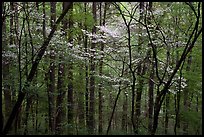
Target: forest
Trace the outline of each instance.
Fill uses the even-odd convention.
[[[2,79],[0,131],[2,135],[202,135],[202,10],[202,2],[2,2]]]

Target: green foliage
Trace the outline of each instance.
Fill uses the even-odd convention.
[[[131,3],[123,2],[118,5],[125,15],[125,19],[128,21],[132,18],[130,26],[130,43],[131,47],[129,48],[127,29],[120,14],[116,8],[112,3],[108,3],[106,22],[102,32],[97,29],[94,58],[95,64],[95,108],[96,130],[95,134],[98,134],[99,112],[99,85],[102,81],[103,107],[103,134],[105,134],[116,97],[120,86],[121,92],[116,108],[115,115],[113,119],[115,125],[111,127],[109,135],[132,135],[131,114],[131,109],[132,93],[131,89],[132,83],[132,75],[130,68],[134,71],[136,77],[135,94],[137,89],[141,88],[142,97],[141,102],[141,110],[139,130],[139,135],[148,135],[148,117],[143,114],[148,112],[149,79],[152,69],[152,65],[155,61],[153,57],[153,49],[150,45],[150,40],[145,27],[137,21],[139,14],[138,2]],[[66,30],[62,29],[63,24],[61,23],[51,40],[45,53],[38,66],[36,75],[27,90],[27,94],[26,99],[31,96],[33,102],[29,111],[28,123],[27,127],[28,131],[27,135],[55,134],[50,132],[49,125],[48,89],[49,79],[48,81],[50,64],[53,60],[55,67],[55,89],[53,94],[54,100],[53,105],[55,113],[53,117],[57,118],[56,105],[56,99],[59,94],[58,89],[59,63],[65,63],[63,83],[65,92],[62,105],[63,106],[62,135],[69,134],[69,129],[72,128],[75,135],[88,135],[87,125],[83,126],[79,121],[79,110],[78,106],[81,102],[84,106],[84,112],[85,114],[86,69],[85,65],[88,65],[88,78],[90,78],[90,59],[92,52],[90,48],[92,43],[92,32],[93,26],[99,26],[100,11],[97,6],[97,22],[94,21],[92,10],[92,3],[87,3],[87,8],[85,13],[84,4],[75,2],[73,8],[73,12],[68,12],[66,16],[67,21],[72,16],[73,27]],[[50,31],[50,2],[45,2],[45,7],[46,17],[43,20],[43,11],[42,2],[39,3],[39,11],[37,11],[35,3],[28,3],[25,9],[21,9],[24,3],[19,3],[19,11],[18,22],[14,21],[14,30],[19,33],[10,33],[11,26],[10,19],[14,14],[9,9],[10,3],[6,3],[6,8],[8,15],[6,19],[6,27],[2,35],[2,47],[3,51],[2,57],[9,60],[9,64],[7,77],[2,79],[2,91],[7,83],[10,87],[12,103],[17,100],[20,86],[20,71],[22,75],[21,81],[24,86],[32,65],[32,60],[35,59],[44,40],[43,35],[43,21],[45,19],[45,24],[46,36]],[[168,80],[176,65],[176,58],[181,56],[185,48],[186,44],[195,24],[196,17],[188,5],[180,2],[168,2],[164,3],[154,2],[151,15],[148,19],[151,38],[155,45],[158,62],[158,72],[161,79],[165,71],[164,82]],[[174,77],[170,90],[174,92],[169,93],[170,99],[168,113],[169,119],[168,130],[168,134],[174,134],[174,129],[176,114],[175,104],[178,98],[179,77],[182,72],[182,78],[187,80],[182,82],[187,85],[182,87],[180,99],[180,110],[179,112],[181,127],[178,131],[180,135],[184,133],[182,127],[184,122],[188,121],[189,129],[189,134],[195,134],[198,129],[201,134],[200,129],[202,116],[201,111],[202,101],[201,97],[202,93],[202,39],[200,35],[195,46],[186,58],[182,71],[181,67]],[[68,84],[71,80],[68,76],[68,69],[72,65],[73,78],[74,120],[73,124],[67,123],[67,94]],[[27,101],[24,101],[21,111],[21,122],[16,133],[13,127],[9,134],[17,134],[21,135],[25,132],[26,125],[23,123],[26,115],[25,110]],[[166,104],[162,104],[162,108],[160,112],[158,129],[156,134],[164,134],[164,127],[166,112]],[[128,132],[121,130],[121,127],[124,101],[126,97],[127,94],[127,114]],[[157,94],[157,90],[159,81],[155,74],[153,79],[154,83],[154,101]],[[57,2],[56,10],[57,19],[62,12],[62,2]],[[139,64],[146,65],[145,74],[137,74]],[[187,99],[189,110],[185,110],[184,101],[184,95],[188,93]],[[102,75],[99,76],[100,63],[102,53],[103,57]],[[87,52],[85,52],[85,35],[88,35]],[[25,10],[28,15],[28,19],[23,26],[23,19],[25,16]],[[2,96],[4,111],[6,110],[5,96]],[[68,41],[70,34],[73,39],[73,46]],[[15,38],[12,45],[9,44],[10,36]],[[167,51],[169,51],[170,60],[167,66]],[[51,49],[54,51],[54,59],[50,58]],[[197,13],[197,2],[191,2],[195,8]],[[104,12],[104,3],[102,3],[102,17]],[[193,56],[189,65],[188,56]],[[21,40],[20,47],[16,34]],[[20,32],[23,27],[25,28],[20,37]],[[148,10],[144,16],[149,17]],[[190,72],[186,69],[190,64]],[[22,52],[19,57],[19,47]],[[88,81],[88,90],[90,87],[90,81]],[[85,28],[87,28],[87,34],[84,33]],[[130,49],[132,59],[130,62]],[[105,47],[101,52],[101,46]],[[160,91],[164,84],[159,87]],[[135,15],[131,14],[136,10]],[[17,23],[19,28],[16,31]],[[66,31],[67,36],[63,35]],[[156,67],[154,63],[154,72]],[[157,27],[162,30],[160,32]],[[106,41],[102,44],[102,40]],[[200,22],[199,26],[203,25]],[[19,64],[21,67],[19,71]],[[124,68],[122,73],[123,64]],[[29,35],[30,30],[31,36]]]

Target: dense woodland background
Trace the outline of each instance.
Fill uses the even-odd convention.
[[[196,2],[75,2],[2,2],[2,100],[0,129],[2,134],[38,135],[45,134],[77,135],[98,134],[124,135],[137,134],[141,135],[156,134],[191,134],[202,135],[202,129],[202,15],[202,2]]]

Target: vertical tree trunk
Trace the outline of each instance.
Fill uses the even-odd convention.
[[[183,103],[184,107],[184,113],[189,111],[189,104],[190,106],[189,95],[188,86],[184,89],[183,94],[184,92],[184,103],[183,101],[184,105]],[[189,124],[187,120],[185,120],[183,124],[183,133],[184,135],[188,135],[188,124]],[[186,70],[187,72],[190,71],[192,62],[192,58],[191,54],[190,54],[187,61],[187,65]],[[187,82],[188,84],[188,81]]]
[[[85,101],[86,117],[86,125],[88,130],[89,120],[89,103],[88,105],[89,101],[89,87],[88,89],[89,83],[88,85],[89,81],[89,74],[88,72],[89,68],[88,64],[88,60],[86,58],[85,69],[85,75],[86,79],[85,77],[86,82],[85,87],[86,88],[85,93]],[[87,24],[86,26],[87,21],[86,17],[87,11],[87,4],[85,1],[84,6],[85,17],[84,28],[86,32],[87,30]],[[88,53],[87,49],[88,47],[87,48],[88,44],[88,37],[85,33],[84,40],[84,45],[85,53]]]
[[[164,124],[165,128],[164,126],[165,132],[165,134],[168,134],[168,130],[169,116],[169,108],[170,110],[169,106],[170,98],[170,94],[168,94],[166,95],[165,106],[165,126]]]
[[[55,90],[55,62],[54,64],[55,57],[55,53],[53,48],[51,46],[50,51],[50,64],[49,69],[47,73],[48,79],[47,91],[48,95],[48,108],[49,112],[48,110],[49,122],[49,129],[50,129],[53,134],[55,129],[55,127],[54,129],[55,125],[54,116],[55,109],[54,105],[55,106],[54,96]],[[56,18],[56,2],[50,2],[50,8],[51,18],[50,22],[51,24],[51,28],[52,28],[55,22]],[[45,33],[44,31],[43,35]]]
[[[99,134],[102,134],[103,130],[103,100],[102,87],[102,83],[103,85],[102,80],[99,85],[99,90],[98,88],[99,96],[99,107],[98,105],[99,113],[99,118],[98,116],[99,121],[98,130]],[[103,16],[103,20],[102,17],[102,1],[100,4],[100,26],[105,26],[106,15],[107,3],[105,2],[104,12]],[[102,58],[100,59],[99,66],[99,76],[102,76],[103,73],[102,69],[103,71],[103,58],[104,54],[102,53]],[[104,44],[102,43],[100,43],[101,47],[101,49],[99,49],[103,52],[104,48]]]
[[[56,110],[56,121],[55,126],[56,134],[61,134],[62,132],[62,123],[64,119],[65,114],[63,106],[63,102],[66,91],[65,93],[65,81],[64,83],[65,77],[65,63],[60,61],[64,60],[63,54],[65,53],[62,51],[60,51],[59,56],[59,60],[60,62],[58,68],[58,87],[57,85],[58,94],[56,102],[57,107]],[[63,28],[64,32],[65,32],[63,36],[66,37],[67,35],[66,31],[68,26],[67,25],[67,21],[66,16],[63,20]],[[62,10],[64,11],[69,5],[70,9],[72,7],[71,3],[67,2],[63,2],[63,3],[62,7],[63,6]]]
[[[164,127],[165,131],[165,133],[166,135],[168,131],[169,117],[169,111],[170,107],[169,109],[170,105],[169,107],[170,103],[169,105],[170,101],[170,94],[168,94],[166,95],[165,106],[166,104],[165,109],[165,129]],[[165,48],[167,48],[166,53],[166,60],[167,68],[170,64],[171,66],[170,61],[170,49],[169,45]]]
[[[45,2],[41,3],[43,4],[43,37],[45,41],[46,38],[46,17],[45,6]]]
[[[123,106],[122,119],[122,131],[126,132],[127,133],[128,119],[127,115],[128,111],[128,106],[127,95],[128,94],[124,93],[125,99],[124,97]]]
[[[1,124],[1,131],[2,131],[4,119],[7,119],[7,115],[8,117],[10,113],[10,109],[12,104],[11,99],[11,95],[10,86],[8,81],[9,77],[9,58],[4,55],[6,55],[5,53],[8,45],[6,44],[8,44],[6,40],[7,33],[6,30],[6,18],[5,18],[2,23],[3,23],[2,26],[2,75],[3,75],[2,79],[4,80],[3,85],[3,89],[1,93],[4,93],[5,112],[5,116],[3,119],[3,107],[1,107],[1,112],[2,116],[1,118],[2,122],[0,122]],[[4,6],[4,1],[2,4],[2,10],[4,9],[5,11]],[[1,103],[4,103],[2,102],[3,100],[2,101],[1,99]],[[0,97],[3,99],[2,96]],[[11,16],[10,18],[12,18]],[[2,104],[1,106],[3,106]]]
[[[78,89],[78,112],[77,110],[78,114],[78,123],[75,124],[79,125],[79,129],[84,130],[85,128],[85,99],[84,101],[85,97],[84,86],[84,80],[78,79],[80,80],[76,82],[79,83],[80,83],[80,87]],[[84,76],[83,71],[84,73],[84,63],[79,63],[78,65],[79,71],[78,73],[80,78],[83,78]],[[81,33],[78,37],[78,45],[80,45],[84,44],[82,40],[83,39],[83,35]],[[79,28],[83,28],[82,24],[84,23],[80,22],[79,24]],[[81,47],[81,49],[82,51],[84,47]]]
[[[12,104],[11,101],[11,94],[9,82],[9,62],[10,62],[9,58],[4,55],[6,55],[5,53],[7,48],[7,44],[6,39],[5,40],[7,34],[6,33],[6,19],[5,19],[2,25],[2,48],[3,52],[2,55],[3,53],[2,68],[2,73],[3,77],[1,78],[6,82],[3,82],[3,90],[4,94],[5,110],[5,119],[7,119],[7,117],[10,113],[10,109]],[[10,27],[10,33],[13,29],[11,25]],[[10,45],[13,44],[13,41],[10,40]],[[13,17],[11,15],[10,20],[11,21]],[[12,24],[11,22],[10,24]]]
[[[154,93],[154,82],[151,80],[154,80],[154,66],[155,68],[154,63],[153,60],[151,66],[152,66],[150,74],[149,85],[149,90],[148,97],[149,95],[148,106],[149,106],[148,109],[149,107],[148,112],[148,131],[150,135],[151,133],[153,122],[153,106],[154,108],[153,103],[154,100],[153,99],[154,95],[153,97]]]
[[[85,113],[84,104],[85,106],[84,101],[85,103],[84,98],[84,90],[81,85],[79,90],[78,88],[79,92],[78,101],[78,119],[79,119],[77,124],[78,124],[80,129],[84,129],[85,127]],[[83,76],[83,69],[82,64],[78,67],[80,67],[79,74],[80,78],[84,77]],[[84,82],[80,80],[79,82],[82,86],[84,83]]]
[[[152,68],[151,69],[149,83],[148,82],[149,86],[148,98],[149,96],[148,105],[148,133],[151,134],[153,122],[153,109],[154,105],[153,107],[154,103],[153,104],[154,100],[154,81],[153,83],[155,72],[155,68],[154,70],[155,65],[154,61],[152,60],[154,60],[152,56],[152,55],[150,48],[148,52],[147,50],[147,54],[149,54],[149,57],[152,63],[150,65]],[[154,3],[150,2],[148,4],[148,11],[152,11],[153,4]],[[148,18],[148,23],[151,24],[151,17]]]
[[[102,128],[103,126],[102,127],[103,118],[102,113],[103,115],[103,109],[102,111],[103,107],[103,104],[102,106],[103,101],[102,94],[102,83],[103,85],[102,80],[99,84],[98,89],[99,96],[99,100],[98,111],[99,111],[98,120],[99,121],[98,124],[99,122],[98,127],[98,133],[101,134],[103,130]],[[102,57],[99,62],[99,76],[102,76],[103,62],[103,57]],[[99,6],[100,22],[100,26],[102,26],[102,3],[101,1]],[[100,43],[101,47],[101,51],[103,52],[104,47],[103,43]]]
[[[89,134],[94,134],[95,130],[95,75],[94,77],[95,73],[95,58],[94,60],[95,52],[95,45],[96,45],[95,43],[91,43],[91,49],[90,66],[90,100],[89,104],[90,102],[89,115]],[[96,34],[96,23],[97,19],[96,12],[96,2],[93,2],[92,7],[93,16],[94,20],[95,23],[93,27],[92,32],[93,35]],[[94,37],[93,40],[95,39]]]
[[[65,75],[64,68],[65,67],[63,63],[59,63],[58,70],[58,84],[57,86],[58,94],[56,102],[56,123],[55,123],[56,125],[55,126],[56,134],[60,134],[62,131],[61,132],[63,119],[64,114],[63,103],[65,92],[65,88],[64,79]],[[62,60],[63,59],[62,55],[60,55],[59,60]]]
[[[68,108],[68,115],[67,115],[69,127],[68,125],[68,134],[74,134],[73,130],[74,124],[73,126],[74,122],[74,115],[73,111],[74,107],[73,96],[73,67],[72,58],[70,55],[69,59],[70,58],[68,62],[68,90],[67,98]],[[69,15],[69,19],[68,23],[69,26],[68,41],[70,44],[73,44],[73,32],[72,34],[73,28],[73,20],[72,16],[74,15],[72,15],[73,9],[73,3],[72,3],[70,8]],[[64,24],[64,30],[65,32],[67,27],[65,26],[66,24]],[[72,46],[71,47],[67,47],[71,50]],[[64,22],[66,23],[66,21]]]
[[[139,124],[139,118],[141,114],[141,98],[144,82],[144,81],[141,77],[141,75],[144,75],[145,71],[145,64],[143,64],[144,66],[144,68],[142,68],[142,64],[140,63],[138,67],[137,74],[139,74],[140,75],[138,79],[138,88],[136,90],[136,109],[135,118],[136,124],[135,133],[138,134],[139,126],[140,122]],[[144,2],[140,2],[140,19],[138,20],[142,21],[143,19],[143,18]],[[138,45],[141,45],[142,39],[142,38],[140,35],[138,39],[139,42]],[[138,53],[142,52],[141,51],[141,46],[139,46],[138,49]],[[141,33],[141,31],[138,32]]]
[[[30,105],[32,102],[30,96],[29,98],[27,93],[26,98],[26,102],[25,113],[25,117],[23,122],[25,126],[24,133],[22,134],[26,135],[28,132],[28,121],[29,111]],[[25,28],[24,30],[26,42],[25,44],[26,56],[26,64],[25,68],[26,74],[26,78],[28,78],[28,49],[27,38],[27,34]],[[26,10],[25,4],[24,2],[23,8],[25,8]]]
[[[18,63],[19,67],[18,65],[19,75],[19,94],[22,90],[22,68],[21,70],[22,62],[21,64],[22,57],[21,59],[22,53],[22,41],[21,43],[22,39],[21,40],[22,36],[23,29],[25,29],[24,21],[23,19],[23,23],[22,28],[20,32],[18,32],[19,28],[18,19],[18,6],[17,2],[14,2],[14,12],[15,10],[14,17],[14,22],[16,35],[20,35],[20,37],[15,37],[14,40],[16,45],[18,45]],[[21,123],[22,112],[21,114],[22,106],[19,110],[15,120],[15,133],[17,133],[17,130],[20,129]]]

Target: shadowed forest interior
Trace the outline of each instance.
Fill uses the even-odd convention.
[[[0,130],[1,134],[16,135],[202,135],[202,10],[202,2],[2,2],[2,82]]]

